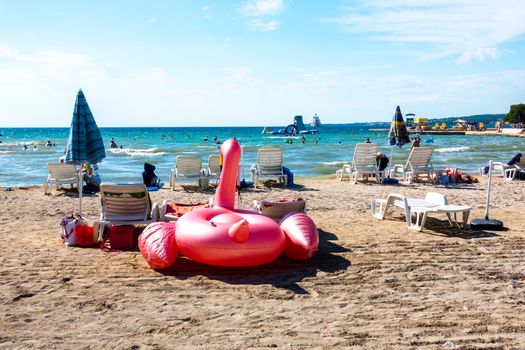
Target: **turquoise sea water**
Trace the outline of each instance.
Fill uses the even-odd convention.
[[[350,125],[329,125],[321,127],[321,133],[317,135],[306,135],[306,142],[302,143],[300,137],[293,138],[293,144],[287,144],[285,136],[261,135],[262,127],[226,127],[160,128],[100,128],[107,148],[112,137],[119,145],[123,145],[122,149],[106,149],[108,155],[99,166],[99,172],[103,181],[121,183],[140,182],[144,162],[152,163],[157,167],[156,174],[166,181],[177,155],[201,155],[205,167],[209,154],[218,154],[217,144],[212,141],[215,136],[220,140],[236,137],[244,148],[243,166],[245,177],[249,179],[249,167],[255,162],[258,149],[265,146],[280,146],[284,152],[285,165],[297,176],[307,177],[331,175],[343,164],[351,161],[354,149],[356,143],[363,142],[368,138],[373,142],[380,144],[382,151],[389,155],[391,150],[387,143],[387,131],[375,132],[357,128]],[[2,128],[0,139],[0,186],[41,185],[47,176],[47,162],[57,162],[62,155],[69,133],[69,128]],[[479,166],[486,164],[489,159],[507,161],[516,153],[525,151],[525,139],[497,136],[432,136],[434,144],[426,144],[425,140],[432,137],[423,135],[422,145],[435,147],[433,162],[435,168],[456,167],[463,171],[476,173]],[[410,144],[400,149],[394,149],[394,163],[404,163],[410,150]],[[45,147],[48,140],[56,146]],[[315,138],[320,139],[318,143],[313,142]],[[208,135],[209,141],[202,141]],[[28,146],[28,150],[23,149],[24,144]]]

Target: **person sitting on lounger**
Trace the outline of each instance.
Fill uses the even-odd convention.
[[[153,171],[157,168],[153,165],[148,163],[144,163],[144,171],[142,174],[144,184],[148,187],[154,187],[158,185],[160,181],[160,180]]]

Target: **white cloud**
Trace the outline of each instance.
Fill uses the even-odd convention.
[[[345,9],[345,14],[340,17],[326,20],[342,25],[347,31],[369,35],[373,40],[407,43],[430,44],[432,48],[420,57],[424,59],[432,59],[453,56],[459,56],[458,63],[466,63],[473,60],[497,59],[500,54],[499,46],[510,41],[522,38],[525,33],[525,22],[517,19],[525,17],[525,7],[522,0],[501,0],[497,2],[490,0],[481,0],[477,1],[467,0],[370,0],[357,2]]]
[[[258,19],[254,19],[249,21],[248,22],[248,26],[250,30],[254,31],[258,31],[267,32],[274,31],[278,29],[280,24],[279,21],[275,20],[269,20],[267,21]]]
[[[147,24],[151,24],[156,22],[157,20],[156,18],[152,17],[153,18],[149,18],[146,22]]]
[[[241,8],[241,12],[244,16],[251,17],[255,17],[274,16],[278,14],[283,10],[284,6],[283,0],[253,0],[249,1],[246,1]]]
[[[89,60],[87,56],[80,54],[61,51],[40,51],[30,54],[24,53],[19,50],[6,45],[0,45],[0,57],[4,57],[15,61],[26,62],[40,63],[57,65],[76,66],[87,64]]]
[[[251,1],[246,1],[240,9],[241,14],[249,19],[247,22],[248,28],[253,31],[269,32],[277,30],[280,25],[280,21],[273,19],[269,19],[267,18],[276,16],[282,12],[284,8],[284,4],[283,0],[249,0]]]

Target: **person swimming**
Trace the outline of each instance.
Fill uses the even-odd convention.
[[[48,140],[45,146],[48,147],[52,147],[52,144],[50,140]]]
[[[24,145],[23,148],[24,150],[28,150],[28,149],[27,145]]]
[[[118,146],[115,141],[113,137],[110,142],[110,148],[118,148]]]
[[[206,135],[203,139],[203,141],[209,141],[208,135],[207,137]]]

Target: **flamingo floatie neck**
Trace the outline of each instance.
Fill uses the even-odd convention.
[[[229,139],[223,143],[220,150],[221,154],[223,167],[221,171],[220,181],[214,199],[214,206],[225,208],[230,210],[234,209],[236,192],[237,178],[241,153],[241,147],[237,140],[233,139]]]

